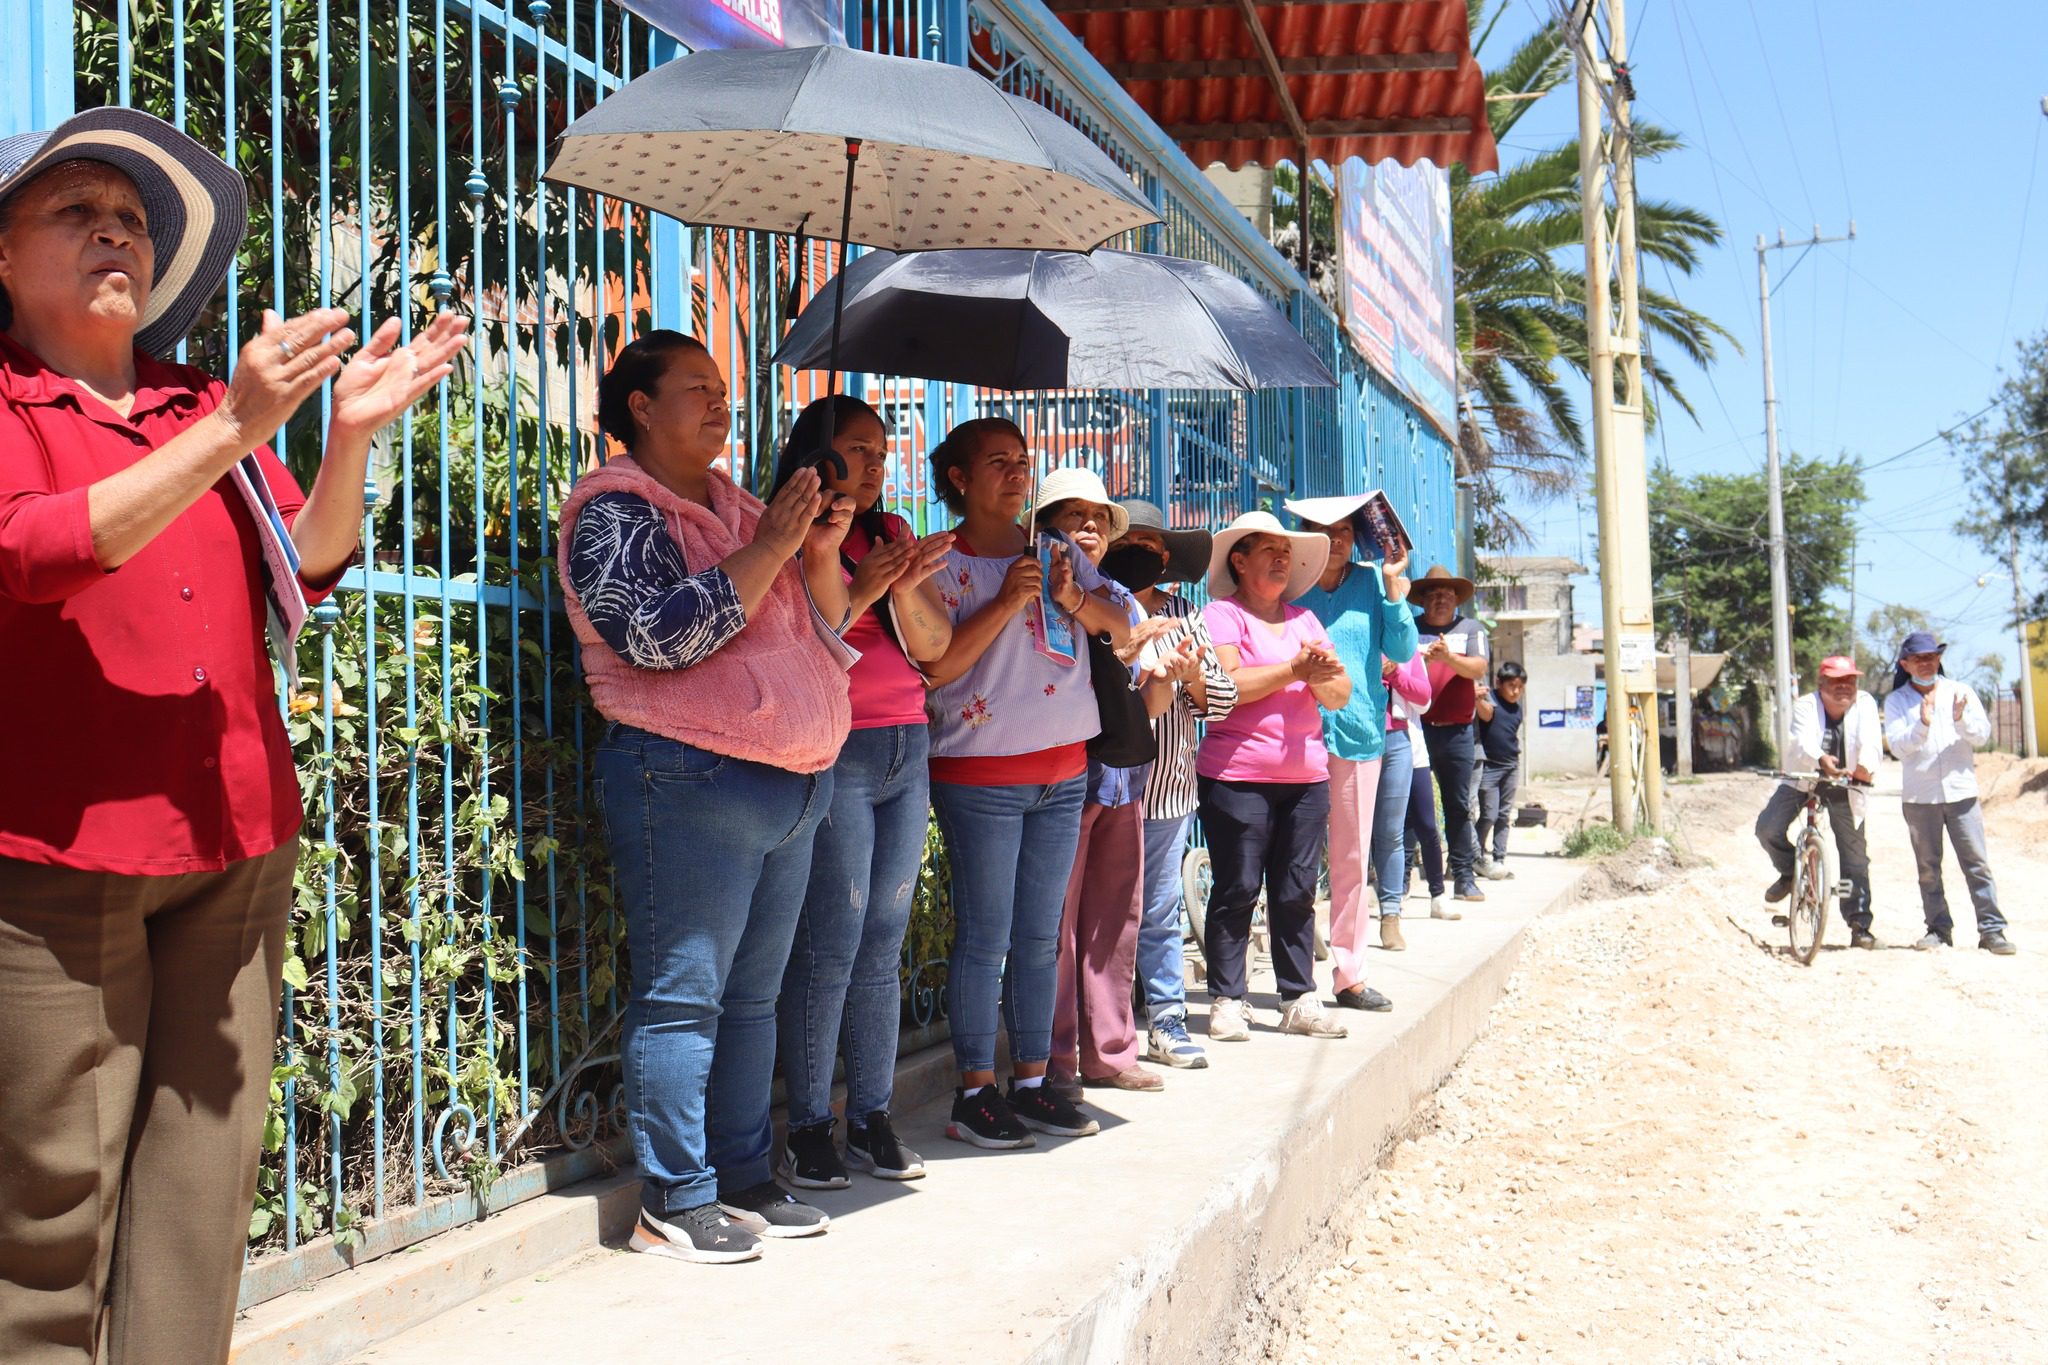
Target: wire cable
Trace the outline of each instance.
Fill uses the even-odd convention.
[[[2040,160],[2040,151],[2044,126],[2048,126],[2048,111],[2044,111],[2043,117],[2035,121],[2035,134],[2015,251],[2013,265],[2007,293],[2006,306],[1992,369],[1996,371],[1998,358],[2002,358],[2009,332],[2013,304],[2016,294],[2020,270],[2024,257],[2032,198]]]
[[[1818,215],[1813,203],[1782,101],[1769,56],[1769,45],[1763,35],[1753,0],[1746,0],[1756,37],[1762,63],[1797,179],[1807,206],[1810,221],[1818,221]]]

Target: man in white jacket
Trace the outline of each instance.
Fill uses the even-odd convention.
[[[1825,776],[1867,783],[1882,760],[1881,722],[1875,699],[1858,687],[1859,671],[1852,659],[1836,655],[1821,662],[1818,692],[1802,695],[1793,707],[1787,771],[1802,771],[1810,767]],[[1842,908],[1854,948],[1875,948],[1869,862],[1864,827],[1865,799],[1862,792],[1838,787],[1824,790],[1822,800],[1832,827],[1841,871],[1852,891]],[[1791,781],[1780,784],[1756,821],[1755,833],[1780,875],[1764,895],[1770,904],[1784,900],[1793,888],[1794,849],[1787,830],[1804,806],[1805,792]]]
[[[1853,659],[1837,656],[1821,660],[1821,691],[1808,693],[1792,705],[1792,752],[1785,756],[1787,772],[1802,772],[1809,766],[1824,777],[1867,782],[1885,755],[1876,699],[1854,684],[1860,675]],[[1841,909],[1853,948],[1875,948],[1879,941],[1870,931],[1870,845],[1864,841],[1864,794],[1836,786],[1821,793],[1821,803],[1835,832],[1835,847],[1843,878],[1849,882],[1849,899]],[[1792,894],[1792,839],[1787,831],[1806,803],[1806,793],[1791,782],[1781,782],[1757,818],[1757,839],[1778,870],[1778,878],[1762,896],[1774,904]]]
[[[1899,661],[1900,680],[1885,705],[1885,737],[1904,765],[1903,811],[1915,856],[1927,930],[1916,946],[1924,950],[1952,944],[1953,926],[1942,882],[1943,834],[1952,842],[1975,908],[1980,947],[2000,956],[2017,952],[2007,937],[1989,865],[1974,762],[1974,746],[1988,740],[1991,728],[1983,705],[1972,688],[1941,673],[1944,646],[1926,632],[1912,632],[1901,645]]]

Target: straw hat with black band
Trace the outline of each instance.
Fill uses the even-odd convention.
[[[1476,588],[1471,580],[1454,574],[1443,565],[1433,565],[1423,576],[1413,580],[1409,597],[1418,610],[1424,610],[1423,599],[1432,589],[1442,586],[1448,586],[1455,589],[1457,605],[1462,607],[1472,600]]]
[[[1165,547],[1166,561],[1162,581],[1192,582],[1203,578],[1209,568],[1213,537],[1205,530],[1176,530],[1167,528],[1164,515],[1154,503],[1141,499],[1125,499],[1117,505],[1127,519],[1126,529],[1116,538],[1120,541],[1136,531],[1148,531],[1159,537]]]
[[[80,113],[48,131],[34,131],[0,140],[0,201],[45,170],[66,161],[87,160],[113,165],[133,182],[143,205],[154,255],[154,269],[135,346],[158,358],[173,350],[220,287],[247,228],[246,188],[240,175],[215,154],[169,124],[146,113],[123,107],[105,107]]]
[[[1238,585],[1229,564],[1231,551],[1241,540],[1254,535],[1274,535],[1292,544],[1289,581],[1281,599],[1290,602],[1298,598],[1318,581],[1327,563],[1330,550],[1329,538],[1322,533],[1289,531],[1271,512],[1261,510],[1241,514],[1225,529],[1213,537],[1207,584],[1211,598],[1221,599],[1233,595]]]

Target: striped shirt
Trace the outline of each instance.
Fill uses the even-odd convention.
[[[1226,718],[1237,704],[1237,687],[1218,660],[1199,606],[1164,590],[1152,615],[1183,621],[1183,627],[1159,641],[1160,650],[1169,650],[1191,635],[1201,650],[1206,706],[1198,712],[1191,694],[1179,687],[1169,708],[1152,722],[1159,752],[1142,796],[1146,819],[1178,819],[1194,812],[1197,802],[1195,758],[1199,737],[1198,722]]]

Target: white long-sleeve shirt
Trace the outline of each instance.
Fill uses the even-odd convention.
[[[1859,690],[1854,701],[1842,718],[1846,770],[1852,772],[1860,767],[1875,775],[1882,762],[1882,725],[1875,697]],[[1825,738],[1825,711],[1818,692],[1802,695],[1793,706],[1790,729],[1790,756],[1786,766],[1792,770],[1817,770]],[[1865,813],[1865,795],[1860,789],[1850,788],[1850,804],[1856,823],[1861,824]]]
[[[1974,770],[1974,746],[1989,740],[1991,723],[1979,698],[1970,685],[1948,677],[1937,677],[1932,694],[1934,701],[1931,724],[1921,720],[1922,693],[1909,682],[1892,691],[1885,704],[1885,736],[1894,754],[1903,761],[1903,801],[1912,804],[1939,804],[1973,799],[1980,793]],[[1964,712],[1959,722],[1954,715],[1956,697],[1964,698]]]

